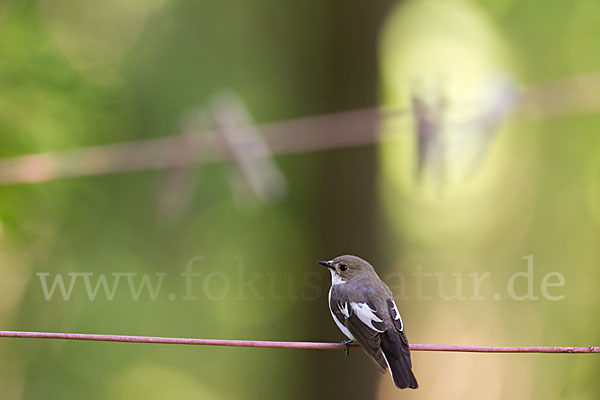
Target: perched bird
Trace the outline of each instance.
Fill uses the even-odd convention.
[[[356,341],[375,362],[380,368],[383,374],[388,367],[395,384],[399,389],[408,388],[416,389],[419,385],[413,373],[409,345],[404,330],[403,322],[390,290],[367,261],[353,255],[343,255],[328,261],[319,261],[320,264],[329,268],[332,276],[332,284],[329,294],[329,308],[336,325],[350,340],[346,344]]]

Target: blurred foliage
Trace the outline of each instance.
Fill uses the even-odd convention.
[[[323,185],[339,185],[339,168],[329,164],[329,179],[320,171],[336,157],[310,155],[277,159],[290,182],[288,200],[270,207],[237,207],[228,181],[229,165],[190,167],[189,201],[165,208],[162,201],[176,172],[163,171],[85,178],[0,188],[1,263],[0,324],[3,329],[94,332],[194,337],[293,340],[336,340],[340,337],[327,312],[328,274],[314,262],[342,250],[324,245],[328,240],[321,217],[340,218],[356,207],[355,203],[332,212],[322,206],[322,192],[313,177],[320,176]],[[176,134],[187,112],[207,105],[213,95],[226,87],[239,93],[257,121],[262,122],[375,104],[376,40],[385,2],[364,5],[360,1],[283,4],[267,1],[225,3],[166,1],[136,2],[114,0],[81,3],[29,1],[0,3],[0,156],[11,156]],[[0,345],[0,399],[69,398],[261,398],[304,397],[335,390],[322,388],[320,379],[331,363],[343,360],[341,353],[263,350],[169,346],[110,345],[35,341],[3,341]],[[76,286],[69,302],[57,296],[46,302],[37,273],[51,274],[86,273],[128,273],[146,274],[167,273],[156,301],[144,294],[135,302],[126,287],[118,290],[111,302],[101,292],[94,301],[88,300],[84,286]],[[192,267],[204,276],[194,279],[193,294],[198,300],[183,300],[187,289],[182,275],[188,262],[199,256],[204,258]],[[365,361],[354,369],[356,376],[372,367]],[[261,276],[248,289],[236,290],[257,274]],[[372,393],[372,385],[365,385],[355,393]],[[373,153],[369,148],[354,153]]]
[[[600,326],[593,316],[600,312],[597,292],[600,228],[600,158],[597,114],[534,122],[514,121],[504,125],[472,178],[451,180],[440,194],[431,174],[421,184],[414,180],[414,147],[409,128],[384,125],[384,135],[392,128],[401,138],[375,147],[276,157],[290,185],[287,199],[275,205],[241,208],[232,197],[227,164],[192,167],[189,203],[180,210],[160,205],[174,171],[145,172],[0,187],[0,323],[1,329],[190,337],[290,340],[342,340],[326,309],[329,275],[315,264],[315,260],[352,252],[371,260],[382,274],[401,271],[408,277],[418,265],[431,272],[492,272],[494,278],[481,287],[484,293],[502,292],[509,275],[526,269],[525,255],[534,254],[536,282],[553,270],[565,275],[564,300],[419,301],[413,296],[401,306],[411,342],[499,345],[597,345]],[[209,103],[211,96],[225,87],[238,92],[258,122],[374,105],[379,84],[383,105],[407,106],[414,77],[428,86],[441,82],[452,104],[477,98],[483,83],[495,72],[508,72],[526,86],[554,78],[600,71],[600,5],[595,1],[566,2],[533,0],[361,2],[357,0],[283,3],[270,1],[190,2],[175,0],[78,2],[0,1],[0,158],[176,134],[184,114]],[[358,351],[345,358],[341,353],[4,339],[0,343],[0,399],[35,399],[290,398],[386,398],[396,396],[388,375],[382,377]],[[427,398],[597,398],[599,358],[580,356],[466,355],[416,353],[413,360],[422,388],[408,396]],[[45,300],[37,273],[111,273],[167,274],[156,302],[146,295],[134,302],[127,290],[117,290],[112,302],[101,294],[91,302],[82,286],[75,286],[71,300]],[[192,267],[204,276],[194,279],[195,300],[186,302],[185,265],[199,255],[204,258]],[[248,282],[256,273],[255,293],[236,291],[240,281]]]
[[[414,270],[419,266],[432,275],[423,293],[435,294],[429,302],[413,298],[408,303],[405,319],[416,322],[408,333],[420,341],[468,344],[545,345],[571,344],[586,345],[597,343],[600,332],[598,321],[588,316],[599,313],[599,298],[595,291],[598,273],[600,229],[596,217],[600,138],[596,133],[600,120],[598,115],[584,115],[535,121],[515,120],[504,124],[477,170],[465,169],[465,162],[480,143],[466,140],[467,133],[459,128],[444,131],[446,147],[458,142],[462,147],[461,157],[447,156],[441,175],[430,167],[419,182],[416,178],[413,127],[390,122],[384,127],[384,134],[401,138],[381,145],[382,179],[379,189],[390,225],[389,235],[385,236],[391,259],[400,268]],[[425,93],[437,90],[447,97],[447,119],[457,122],[477,111],[475,105],[482,100],[481,89],[499,73],[511,73],[525,89],[555,78],[600,72],[600,59],[594,50],[600,43],[597,2],[572,3],[527,1],[471,2],[467,1],[421,1],[403,3],[390,14],[382,38],[384,103],[389,106],[408,107],[415,82],[425,88]],[[422,398],[479,398],[530,398],[595,398],[598,394],[599,359],[570,357],[460,357],[415,354],[415,364],[429,366],[420,371],[422,381],[437,382],[421,391]],[[507,282],[514,273],[527,270],[526,255],[534,255],[534,292],[538,299],[517,301],[507,297]],[[565,276],[564,300],[552,301],[540,296],[540,285],[545,274],[556,271]],[[444,274],[444,293],[456,294],[456,274],[461,274],[465,300],[444,301],[438,293],[440,286],[437,274]],[[491,278],[481,286],[486,299],[473,301],[473,280],[467,276],[473,273],[491,272]],[[528,289],[522,280],[515,291],[523,293]]]

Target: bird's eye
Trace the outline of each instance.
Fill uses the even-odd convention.
[[[339,267],[340,271],[345,271],[347,270],[347,266],[343,264],[339,264],[341,265]]]

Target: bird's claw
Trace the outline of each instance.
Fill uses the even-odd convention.
[[[346,340],[341,343],[344,345],[345,345],[344,353],[347,357],[349,355],[350,345],[355,342],[352,340]]]

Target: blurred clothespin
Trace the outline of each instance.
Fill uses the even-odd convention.
[[[443,181],[444,171],[444,165],[445,153],[443,137],[443,126],[446,107],[446,102],[444,97],[438,92],[434,93],[434,98],[427,98],[421,93],[414,90],[411,98],[413,115],[416,126],[415,130],[417,146],[417,167],[416,172],[418,181],[422,181],[424,171],[428,166],[433,168],[436,177],[439,182]]]
[[[175,145],[168,148],[172,167],[166,171],[160,185],[158,201],[158,208],[159,218],[164,222],[170,223],[180,218],[188,208],[193,191],[198,182],[192,170],[193,162],[197,149],[207,142],[207,138],[197,134],[206,130],[208,126],[208,117],[206,112],[202,110],[196,110],[185,114],[181,119],[179,135],[175,137]]]
[[[466,123],[462,129],[464,135],[468,136],[475,142],[473,147],[474,151],[471,164],[471,171],[467,173],[472,176],[481,164],[486,153],[494,140],[501,125],[515,110],[519,101],[519,92],[518,87],[513,77],[506,74],[501,74],[490,79],[484,90],[480,107],[472,118]]]
[[[273,160],[273,156],[267,144],[256,127],[251,121],[248,110],[237,95],[227,92],[216,96],[211,103],[211,114],[217,126],[217,138],[231,160],[237,167],[231,178],[232,189],[239,206],[247,207],[252,198],[248,194],[248,187],[255,197],[265,203],[272,203],[278,201],[285,195],[287,188],[285,177]]]

